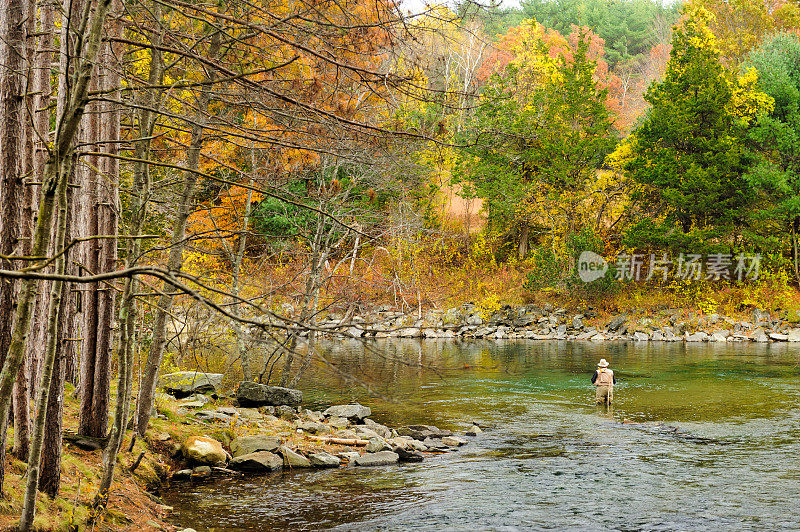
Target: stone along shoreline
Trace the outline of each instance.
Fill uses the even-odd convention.
[[[316,336],[326,338],[395,338],[510,339],[543,340],[666,342],[800,342],[800,324],[756,309],[748,319],[737,319],[717,314],[702,315],[677,309],[669,309],[650,316],[635,318],[633,313],[616,315],[603,322],[593,310],[575,314],[548,304],[543,305],[507,306],[488,315],[471,303],[444,311],[430,310],[420,319],[384,307],[370,316],[356,316],[344,323],[341,317],[331,314],[319,322]]]

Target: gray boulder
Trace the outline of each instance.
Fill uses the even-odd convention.
[[[332,427],[338,429],[342,429],[347,428],[350,424],[349,419],[344,417],[332,417],[328,420],[328,424]]]
[[[380,436],[384,438],[391,438],[391,430],[386,426],[376,422],[366,417],[363,421],[365,426],[376,432]]]
[[[166,392],[178,396],[184,396],[196,393],[208,393],[217,391],[220,387],[223,379],[223,374],[217,373],[208,373],[196,371],[182,371],[161,376],[159,380],[159,387],[163,388]]]
[[[221,412],[206,410],[200,410],[195,413],[195,417],[204,421],[216,421],[226,423],[231,422],[234,418]]]
[[[391,439],[387,442],[394,448],[399,447],[410,450],[422,451],[426,451],[428,447],[420,441],[410,437],[411,436],[399,436]]]
[[[405,327],[399,331],[399,336],[403,338],[414,338],[422,336],[422,333],[420,329],[416,327]]]
[[[283,458],[268,451],[260,451],[235,457],[230,461],[228,467],[235,470],[254,472],[268,472],[280,470],[283,466]]]
[[[718,342],[726,342],[727,340],[727,336],[726,332],[718,331],[720,332],[718,332],[713,333],[709,341]]]
[[[466,321],[467,325],[473,325],[478,326],[483,324],[483,320],[481,316],[477,314],[473,314],[468,317]]]
[[[360,420],[365,418],[371,415],[371,409],[356,403],[357,404],[340,405],[332,406],[324,411],[324,415],[334,418],[336,417]]]
[[[296,424],[297,428],[309,433],[314,434],[318,434],[327,433],[331,432],[331,428],[327,425],[319,423],[312,421],[301,421]]]
[[[699,331],[692,334],[686,334],[685,339],[686,342],[703,342],[708,341],[708,336],[705,332]]]
[[[465,435],[470,436],[476,436],[484,431],[477,425],[472,425],[465,433]]]
[[[381,452],[365,454],[354,460],[354,464],[358,466],[379,466],[395,464],[399,461],[399,455],[392,451],[381,451]]]
[[[449,447],[458,447],[467,444],[468,442],[462,438],[455,436],[446,436],[441,439],[441,442]]]
[[[305,457],[285,446],[280,446],[279,451],[283,457],[283,463],[284,467],[295,468],[307,468],[311,467],[311,462]]]
[[[263,435],[249,435],[236,438],[231,442],[230,447],[232,455],[236,457],[262,451],[276,451],[280,446],[280,441],[274,437]]]
[[[275,415],[281,419],[292,420],[298,419],[299,417],[297,410],[294,407],[286,405],[281,405],[276,407]]]
[[[435,439],[431,437],[427,437],[422,443],[430,449],[447,450],[451,447],[445,444],[441,438]]]
[[[175,480],[186,480],[190,478],[192,474],[192,469],[181,469],[172,474],[172,479]]]
[[[619,315],[612,318],[612,319],[608,326],[608,331],[617,331],[627,320],[627,315]]]
[[[800,328],[794,328],[789,331],[789,332],[787,336],[787,341],[790,342],[800,342]]]
[[[358,435],[360,439],[382,438],[382,436],[375,431],[367,427],[359,425],[355,427],[355,431]]]
[[[320,452],[309,455],[309,460],[312,466],[317,467],[337,467],[341,464],[341,460],[337,457],[325,452]]]
[[[374,453],[386,450],[391,450],[391,446],[387,442],[381,438],[377,437],[373,437],[368,440],[368,443],[365,448],[365,451],[369,453]]]
[[[451,436],[453,432],[446,430],[441,430],[434,426],[422,425],[409,425],[411,426],[402,427],[397,429],[398,434],[402,436],[409,436],[417,440],[423,441],[427,438],[441,438],[447,436]]]
[[[341,460],[348,463],[353,462],[360,457],[360,453],[353,451],[346,451],[344,452],[338,453],[337,457]]]
[[[766,343],[770,341],[763,329],[759,327],[749,335],[750,340],[759,343]]]
[[[242,381],[237,389],[236,398],[241,406],[258,406],[269,405],[274,406],[285,405],[296,406],[302,403],[303,396],[300,390],[293,389],[275,386],[270,386],[248,381]]]
[[[364,333],[364,330],[361,329],[357,327],[351,327],[346,330],[346,333],[350,336],[357,338],[361,337]]]
[[[393,452],[399,456],[399,461],[403,462],[414,463],[422,462],[424,458],[422,454],[416,451],[410,450],[406,448],[398,446],[393,449]]]

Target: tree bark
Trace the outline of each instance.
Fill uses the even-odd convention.
[[[79,435],[104,438],[108,429],[108,415],[110,396],[110,353],[101,349],[102,339],[110,325],[101,322],[101,292],[98,283],[82,286],[82,341],[80,351],[80,396],[81,400],[78,431]],[[99,171],[101,164],[98,156],[89,156],[86,164],[79,164],[76,170],[76,180],[80,186],[76,195],[77,208],[74,230],[78,236],[87,237],[101,235],[101,182],[103,178]],[[101,152],[99,142],[102,138],[101,117],[101,102],[93,102],[88,105],[83,142],[93,144],[92,152]],[[101,256],[102,245],[100,239],[92,239],[79,245],[79,261],[83,266],[83,272],[89,275],[99,273],[102,261]],[[104,73],[98,69],[93,76],[92,90],[103,89]],[[106,47],[105,43],[100,54],[102,58]]]
[[[118,197],[119,160],[112,156],[118,153],[120,130],[120,114],[116,104],[109,102],[94,102],[86,140],[95,144],[95,153],[109,153],[112,157],[90,157],[86,179],[88,196],[83,200],[88,207],[84,213],[83,223],[88,235],[102,237],[87,242],[84,249],[87,271],[91,274],[114,269],[117,261]],[[87,286],[83,293],[85,297],[82,347],[81,352],[81,407],[78,434],[102,438],[107,434],[110,399],[111,358],[116,292],[108,283],[94,283]],[[120,85],[117,51],[109,40],[102,45],[99,61],[100,66],[95,74],[95,84],[98,89],[108,92],[111,101],[119,96],[111,90]],[[112,22],[107,31],[109,38],[119,37],[121,30],[119,23]]]
[[[62,440],[63,425],[62,420],[63,393],[65,374],[65,349],[71,349],[71,344],[64,342],[64,315],[68,298],[63,296],[70,293],[71,284],[65,283],[61,291],[59,318],[55,339],[56,354],[53,362],[52,375],[49,385],[42,381],[38,387],[49,386],[42,449],[42,455],[39,480],[39,489],[53,499],[58,494],[60,482]],[[34,112],[33,173],[36,182],[41,182],[47,155],[47,140],[50,125],[51,81],[51,70],[53,41],[55,9],[53,5],[42,5],[40,9],[41,17],[38,31],[40,35],[39,44],[34,64],[34,89],[36,94],[32,108]],[[33,336],[27,350],[35,352],[33,358],[43,361],[48,338],[48,328],[41,318],[34,322],[32,332]],[[36,303],[36,316],[50,316],[50,301],[44,297],[38,297]],[[64,223],[64,242],[69,229],[69,194],[67,190],[67,204]],[[51,282],[39,282],[38,293],[43,294],[51,292]],[[65,264],[70,261],[68,254],[64,258]],[[55,246],[51,246],[51,253],[55,252]]]
[[[94,10],[84,9],[78,28],[82,36],[80,49],[76,53],[79,65],[72,80],[70,97],[62,115],[57,117],[53,145],[45,169],[40,198],[40,209],[34,233],[33,255],[42,257],[47,253],[52,237],[52,222],[58,186],[67,179],[67,167],[65,163],[72,153],[71,146],[83,117],[88,95],[88,89],[97,57],[110,0],[98,0]],[[27,279],[23,281],[13,324],[11,344],[0,372],[0,427],[8,421],[11,393],[15,377],[19,370],[26,349],[36,287],[36,280]]]
[[[0,0],[0,64],[3,68],[0,78],[0,254],[8,257],[22,252],[21,240],[24,165],[24,145],[25,119],[24,110],[26,46],[26,2],[11,0]],[[10,317],[15,315],[15,294],[19,286],[10,279],[2,279],[0,283],[0,316],[6,317],[0,321],[0,356],[5,355],[11,346],[13,324]],[[27,392],[24,381],[14,391],[17,398],[14,402],[21,422],[15,433],[15,449],[20,450],[20,436],[27,442],[29,416],[24,415],[28,406],[27,397],[20,397]],[[9,404],[5,402],[5,411],[0,418],[0,488],[2,490],[5,465],[5,438]],[[14,262],[7,259],[0,259],[3,267],[14,268]]]
[[[64,284],[62,281],[53,281],[50,296],[51,304],[47,323],[49,331],[42,373],[42,382],[36,403],[36,421],[33,427],[32,441],[29,451],[27,477],[22,513],[20,518],[19,529],[25,531],[30,530],[33,524],[43,445],[45,438],[45,424],[48,407],[50,390],[53,378],[57,353],[59,315]],[[67,183],[64,179],[59,182],[57,191],[58,205],[57,227],[55,240],[59,248],[64,247],[67,221]],[[55,262],[56,273],[63,274],[65,269],[65,255],[59,255]],[[69,174],[65,167],[65,173]]]

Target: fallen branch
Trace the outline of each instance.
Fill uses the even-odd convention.
[[[137,469],[145,455],[145,450],[141,451],[138,457],[137,458],[130,467],[130,472],[132,473]]]
[[[319,441],[325,443],[337,444],[342,445],[361,446],[365,446],[369,443],[368,440],[349,438],[343,438],[331,437],[319,436],[307,435],[308,438],[315,441]]]

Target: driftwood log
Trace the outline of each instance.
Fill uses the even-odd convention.
[[[342,438],[321,436],[307,435],[309,439],[320,442],[334,444],[356,446],[365,446],[369,443],[368,440],[349,438]]]

